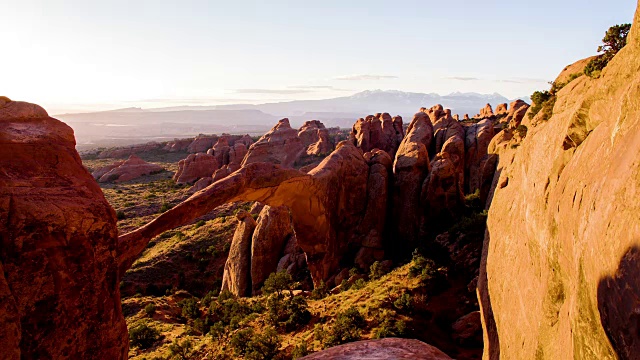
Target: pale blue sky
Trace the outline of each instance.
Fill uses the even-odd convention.
[[[133,106],[154,107],[180,105],[203,105],[248,102],[254,103],[298,99],[315,99],[349,95],[365,89],[394,89],[406,91],[448,93],[455,91],[498,92],[508,97],[523,96],[547,85],[565,65],[594,53],[605,31],[610,25],[632,21],[636,0],[610,0],[597,2],[573,0],[505,1],[428,1],[406,0],[382,1],[301,1],[142,1],[0,0],[0,34],[4,34],[2,43],[0,95],[42,104],[53,112]]]

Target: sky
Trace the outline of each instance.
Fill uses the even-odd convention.
[[[93,111],[127,107],[152,107],[271,102],[304,99],[320,99],[351,95],[359,91],[376,89],[445,94],[456,92],[499,93],[510,98],[531,94],[534,90],[548,88],[548,83],[568,64],[594,54],[607,28],[614,24],[632,22],[637,0],[605,0],[596,5],[590,0],[485,1],[375,0],[307,0],[147,1],[0,0],[0,32],[3,36],[0,54],[0,96],[41,104],[51,113]]]

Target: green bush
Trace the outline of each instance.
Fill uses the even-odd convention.
[[[528,128],[524,125],[520,124],[522,125],[517,126],[515,130],[519,134],[521,138],[525,138],[527,134],[528,130]]]
[[[351,289],[355,290],[359,290],[364,288],[366,286],[366,282],[364,279],[360,278],[355,281],[351,287]]]
[[[355,307],[351,307],[343,312],[337,314],[334,322],[330,328],[323,336],[322,342],[324,347],[326,348],[350,342],[359,340],[361,336],[361,331],[366,325],[366,321],[360,312]]]
[[[220,341],[226,334],[226,328],[224,324],[220,321],[212,325],[209,330],[209,334],[212,338],[212,339],[216,341]]]
[[[378,279],[386,274],[391,270],[386,266],[385,266],[380,262],[376,261],[371,265],[370,270],[369,278],[372,279]]]
[[[159,213],[163,213],[171,209],[171,205],[165,202],[161,205],[161,208],[159,209]]]
[[[436,274],[436,266],[434,261],[426,258],[420,254],[416,248],[413,253],[412,263],[409,269],[409,275],[412,277],[420,277],[424,279],[433,278]]]
[[[408,293],[403,293],[393,304],[396,309],[410,312],[413,308],[413,300],[412,296]]]
[[[400,320],[396,321],[391,317],[384,317],[383,321],[378,327],[373,330],[373,338],[377,339],[389,337],[400,337],[405,335],[406,329],[406,325],[404,321]]]
[[[150,347],[159,339],[160,335],[159,331],[153,327],[146,324],[141,324],[135,327],[134,327],[129,330],[129,334],[130,344],[141,349],[145,349]]]
[[[116,213],[117,220],[122,220],[126,218],[126,215],[124,211],[120,210],[119,209]]]
[[[230,346],[234,349],[236,355],[240,356],[244,356],[247,352],[248,346],[251,341],[255,335],[253,328],[247,328],[238,331],[232,336],[229,342]]]
[[[284,325],[286,331],[293,331],[308,323],[311,318],[311,313],[309,312],[307,303],[305,298],[301,296],[297,296],[285,298],[280,297],[273,293],[267,300],[268,320],[274,325]]]
[[[292,359],[296,359],[301,358],[310,354],[311,352],[309,351],[307,342],[303,339],[299,344],[295,346],[292,352]]]
[[[550,101],[554,96],[550,92],[545,90],[546,91],[536,91],[531,95],[531,99],[533,103],[533,105],[530,110],[529,114],[529,118],[532,119],[542,110],[546,103]],[[555,104],[555,99],[554,102]]]
[[[203,335],[206,335],[209,331],[211,327],[209,318],[205,318],[205,319],[198,318],[197,320],[196,318],[193,324],[193,328],[199,333]]]
[[[144,309],[145,313],[149,316],[151,316],[155,313],[156,309],[156,308],[155,304],[151,303],[150,303],[146,305]]]
[[[286,270],[282,270],[282,271],[271,273],[267,279],[266,279],[262,288],[262,292],[266,294],[270,294],[275,293],[281,298],[283,291],[292,291],[294,287],[294,283],[292,277]]]
[[[169,345],[170,359],[174,359],[185,360],[191,359],[193,350],[193,344],[189,338],[185,338],[181,343],[177,338]]]
[[[182,309],[182,316],[186,318],[195,319],[199,317],[200,316],[200,312],[197,303],[197,299],[193,298],[189,299],[186,299],[179,302],[178,304]]]
[[[270,360],[275,358],[278,354],[281,340],[274,328],[267,328],[260,334],[254,337],[247,345],[245,359],[250,360]]]
[[[311,299],[318,300],[322,299],[328,295],[329,294],[329,290],[323,280],[322,282],[321,280],[320,284],[313,289],[311,295]]]

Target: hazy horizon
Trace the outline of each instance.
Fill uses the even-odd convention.
[[[511,99],[528,95],[535,90],[546,88],[564,66],[595,53],[600,40],[609,26],[630,21],[636,4],[631,0],[615,0],[597,8],[574,0],[540,1],[534,10],[529,5],[503,1],[484,2],[452,1],[395,1],[392,7],[383,1],[328,2],[309,4],[291,1],[278,1],[267,4],[253,1],[224,2],[188,1],[176,6],[147,1],[133,2],[115,1],[107,3],[91,2],[26,0],[5,6],[0,14],[0,30],[6,34],[4,48],[21,49],[18,54],[0,59],[4,74],[0,93],[14,99],[39,103],[51,113],[100,111],[131,107],[154,108],[190,105],[258,104],[283,101],[325,99],[351,95],[364,90],[383,89],[410,92],[448,94],[454,92],[499,93]]]

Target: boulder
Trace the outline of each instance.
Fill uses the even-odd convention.
[[[386,338],[384,339],[357,341],[337,346],[311,354],[300,359],[301,360],[331,360],[335,359],[346,360],[396,359],[417,360],[451,360],[451,358],[441,351],[434,347],[417,340],[410,339]]]
[[[240,297],[249,296],[251,293],[251,253],[252,237],[256,227],[256,223],[252,216],[245,210],[241,210],[235,215],[238,220],[238,225],[235,231],[227,259],[224,268],[222,284],[222,291],[227,290],[236,296]]]
[[[107,173],[112,170],[118,167],[124,163],[124,161],[119,161],[114,163],[100,168],[96,170],[92,173],[92,176],[97,180],[99,179]]]
[[[112,169],[100,177],[98,181],[101,182],[114,182],[118,183],[132,180],[142,176],[162,171],[164,170],[162,167],[156,164],[148,163],[141,159],[135,155],[131,155],[127,160],[123,162],[118,166]]]
[[[202,178],[210,178],[218,167],[218,165],[215,157],[211,155],[203,153],[199,153],[195,154],[191,154],[185,159],[178,161],[178,169],[173,178],[176,183],[181,184],[193,183]]]
[[[48,116],[38,105],[0,100],[0,233],[0,343],[0,359],[126,359],[128,355],[128,334],[120,303],[116,216],[97,183],[83,166],[75,147],[73,131],[69,126]]]
[[[482,325],[480,311],[474,311],[460,318],[452,325],[453,335],[453,339],[459,344],[463,346],[482,346],[483,341],[482,334]]]

